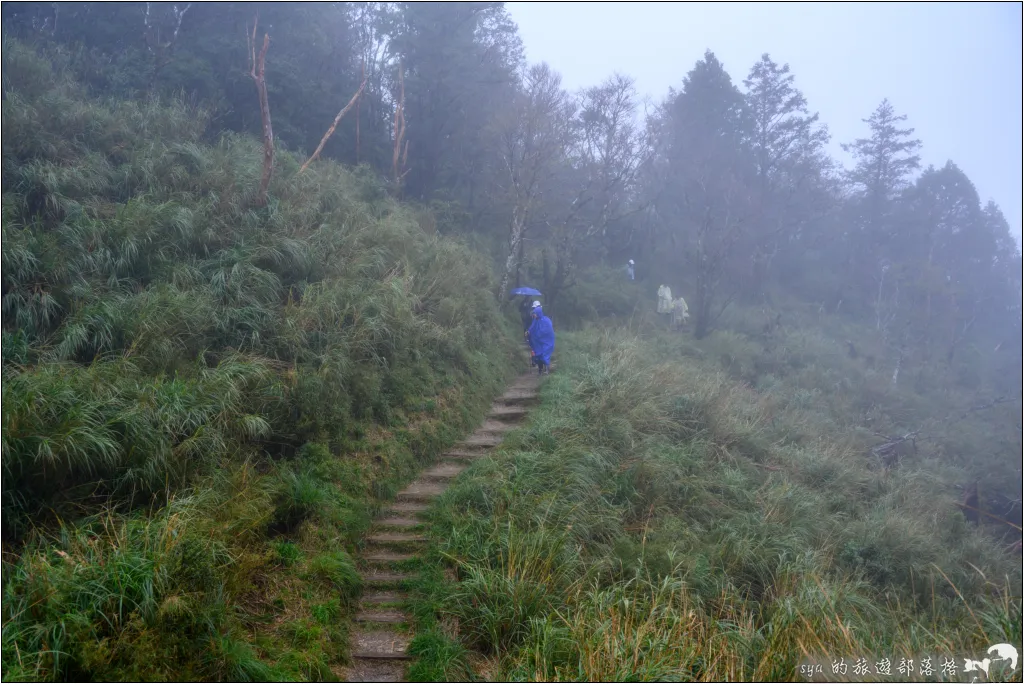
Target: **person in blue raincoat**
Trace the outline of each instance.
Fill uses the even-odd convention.
[[[550,361],[555,345],[555,335],[551,320],[545,315],[539,301],[534,301],[531,314],[533,321],[527,333],[528,340],[531,348],[533,364],[538,365],[538,374],[547,374],[550,370]]]

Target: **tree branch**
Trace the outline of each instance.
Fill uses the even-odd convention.
[[[366,85],[365,77],[364,79],[356,92],[345,107],[337,114],[332,124],[324,135],[315,151],[310,157],[302,166],[299,171],[300,174],[308,167],[311,162],[317,159],[328,140],[334,132],[338,124],[345,114],[354,106],[361,95]]]

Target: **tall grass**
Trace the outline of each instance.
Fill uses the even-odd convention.
[[[756,391],[723,375],[717,362],[665,353],[677,341],[595,331],[561,335],[559,370],[545,385],[542,405],[526,428],[508,436],[503,453],[475,465],[468,480],[448,490],[433,513],[442,555],[457,567],[460,584],[435,584],[425,599],[445,622],[457,626],[457,641],[491,655],[492,677],[537,681],[793,680],[804,658],[911,657],[924,653],[978,658],[991,643],[1021,642],[1020,560],[1005,552],[996,539],[970,528],[950,501],[943,479],[926,463],[909,462],[893,473],[882,470],[833,423],[814,420],[805,408]],[[788,439],[794,423],[805,433],[800,441]]]
[[[267,208],[253,207],[263,157],[259,141],[231,134],[208,143],[205,114],[181,102],[97,100],[26,46],[5,40],[3,54],[3,374],[2,499],[4,550],[3,676],[36,679],[324,679],[346,655],[345,621],[360,584],[347,552],[368,524],[382,496],[458,437],[484,410],[517,358],[514,341],[489,294],[491,274],[467,248],[419,229],[420,210],[397,204],[365,169],[348,170],[324,161],[299,174],[297,158],[280,149]]]

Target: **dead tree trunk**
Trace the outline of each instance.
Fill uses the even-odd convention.
[[[406,166],[408,151],[408,141],[404,141],[405,131],[404,100],[404,79],[401,62],[399,62],[399,93],[394,117],[393,150],[393,181],[398,192],[403,179],[408,172]]]
[[[509,235],[508,254],[504,268],[497,299],[501,301],[504,296],[513,272],[516,268],[525,226],[525,218],[518,204],[513,209]]]
[[[360,120],[361,98],[356,102],[355,141],[355,159],[357,166],[360,162]],[[366,72],[365,57],[362,62],[361,73],[362,84],[361,89],[364,87],[367,81]]]
[[[897,384],[900,371],[902,363],[904,359],[904,350],[902,346],[899,351],[899,355],[892,375],[891,384],[895,387]]]
[[[522,285],[521,278],[524,255],[525,242],[520,241],[519,250],[517,261],[515,283],[515,287],[518,288]]]
[[[315,151],[299,170],[300,173],[304,171],[313,160],[317,159],[326,143],[334,132],[338,124],[343,117],[358,101],[366,85],[365,78],[359,88],[344,108],[340,111],[323,137]]]
[[[980,524],[980,515],[978,481],[975,481],[973,484],[965,489],[963,498],[958,505],[961,509],[966,519],[974,525]]]
[[[257,206],[265,206],[267,202],[267,193],[273,170],[274,152],[274,144],[265,76],[265,58],[269,45],[269,34],[265,34],[262,47],[258,55],[256,51],[256,39],[258,19],[258,13],[255,18],[251,35],[248,35],[250,71],[250,76],[254,82],[258,91],[262,128],[262,134],[264,149],[263,170],[257,202]]]

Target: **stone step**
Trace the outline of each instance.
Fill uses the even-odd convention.
[[[535,403],[538,399],[538,394],[535,390],[529,389],[513,389],[500,397],[500,400],[507,405],[515,405],[520,406]]]
[[[428,502],[444,492],[447,487],[447,484],[432,482],[420,481],[416,481],[397,494],[396,501],[403,502],[409,501]]]
[[[390,572],[385,570],[379,570],[377,571],[370,571],[362,573],[363,585],[380,587],[389,586],[415,580],[418,576],[413,573]]]
[[[384,661],[360,660],[354,662],[352,667],[348,669],[342,681],[349,682],[405,682],[405,665],[400,661],[391,662]]]
[[[506,421],[510,421],[523,418],[529,414],[528,410],[520,406],[511,406],[503,404],[496,404],[491,407],[488,418]]]
[[[515,425],[495,419],[488,419],[475,431],[474,435],[499,435],[509,431],[515,429]]]
[[[352,634],[352,650],[360,652],[393,653],[405,653],[413,637],[411,634],[387,629],[382,630],[371,628],[366,629],[358,628]]]
[[[406,600],[409,595],[405,592],[391,591],[378,592],[366,594],[360,597],[361,604],[373,604],[396,603]]]
[[[429,540],[423,535],[398,532],[381,532],[369,535],[365,538],[367,542],[378,545],[411,544],[425,543]]]
[[[402,624],[408,621],[409,617],[406,613],[400,611],[390,610],[370,610],[358,612],[355,617],[355,622],[383,624]]]
[[[421,475],[424,479],[435,480],[445,480],[455,478],[466,469],[467,465],[459,463],[443,462],[426,471]]]
[[[409,501],[407,502],[397,502],[392,504],[389,508],[387,512],[388,515],[395,514],[413,514],[413,515],[425,512],[429,509],[429,504],[420,502]]]
[[[396,552],[380,549],[382,550],[373,550],[363,554],[359,557],[363,562],[372,563],[395,563],[406,562],[417,558],[419,554]]]
[[[502,441],[501,436],[490,434],[475,434],[459,443],[460,447],[482,448],[485,449],[494,447],[500,445]]]
[[[410,660],[414,657],[406,653],[365,652],[361,651],[352,653],[351,656],[353,659],[376,660]]]
[[[462,461],[469,461],[480,458],[486,454],[487,450],[471,450],[462,449],[450,451],[444,454],[445,459],[452,459]]]
[[[378,519],[373,522],[373,527],[379,529],[385,529],[389,528],[396,529],[408,529],[420,526],[426,524],[420,519],[397,516],[392,516]]]
[[[536,367],[532,367],[531,370],[523,372],[509,387],[513,388],[528,384],[536,385],[537,379]],[[555,365],[553,362],[552,367]]]

